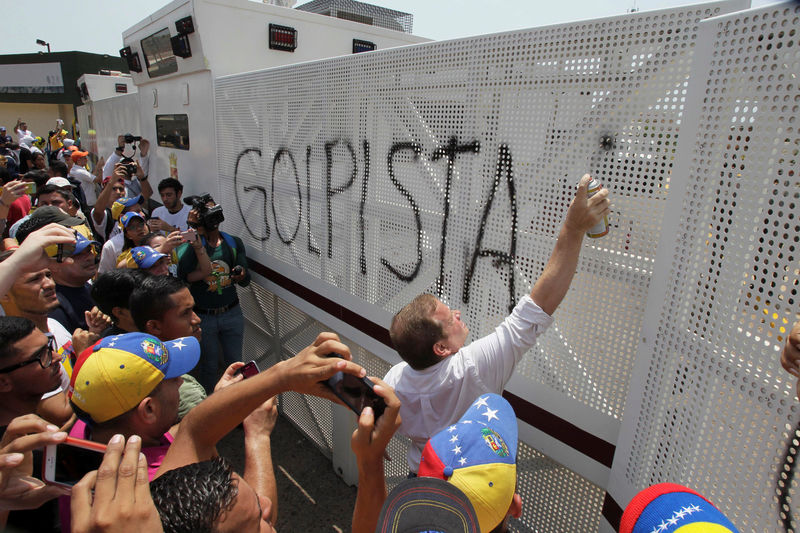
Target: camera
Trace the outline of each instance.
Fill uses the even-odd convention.
[[[143,138],[140,136],[135,136],[129,133],[127,133],[123,135],[126,144],[132,144],[136,142],[140,142]]]
[[[205,194],[184,198],[184,203],[191,206],[198,214],[198,221],[197,225],[209,230],[216,229],[220,223],[224,221],[222,206],[216,205],[208,208],[207,204],[214,201],[209,192]]]
[[[120,163],[123,164],[129,179],[136,174],[137,170],[137,165],[131,157],[124,157],[120,159]]]

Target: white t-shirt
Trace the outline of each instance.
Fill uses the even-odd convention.
[[[57,348],[57,354],[62,359],[57,363],[61,366],[60,371],[61,384],[58,388],[43,395],[42,400],[56,395],[63,391],[66,391],[69,385],[70,377],[64,367],[64,361],[72,351],[72,336],[64,327],[61,323],[52,318],[48,318],[47,323],[49,331],[54,335]]]
[[[123,233],[119,223],[113,224],[109,235],[105,234],[106,225],[108,222],[108,218],[109,214],[107,210],[103,213],[104,215],[101,221],[98,225],[94,217],[95,210],[93,207],[89,215],[92,217],[92,223],[96,229],[95,234],[101,238],[107,240]]]
[[[428,439],[443,429],[457,422],[479,395],[491,392],[500,394],[513,373],[516,365],[522,357],[535,343],[537,338],[554,320],[528,296],[524,296],[511,313],[492,333],[463,347],[457,352],[433,366],[420,371],[414,370],[405,361],[393,366],[383,380],[391,386],[402,403],[400,411],[402,422],[397,432],[411,439],[407,460],[410,471],[417,472],[422,451]]]
[[[124,244],[124,234],[120,232],[105,242],[102,248],[100,262],[98,266],[98,274],[115,269],[117,266],[117,258],[122,251]]]
[[[151,218],[157,218],[182,231],[188,230],[187,218],[189,213],[191,210],[191,206],[184,204],[182,208],[176,213],[170,213],[165,206],[161,206],[152,211]]]
[[[115,150],[108,158],[103,168],[103,177],[107,178],[112,176],[116,164],[119,163],[122,157]],[[136,176],[132,180],[127,179],[125,180],[126,192],[126,197],[131,197],[141,195],[141,184]],[[149,163],[150,153],[146,156],[140,156],[136,158],[145,176],[149,176]]]
[[[69,173],[69,176],[80,182],[82,190],[83,191],[87,206],[92,207],[96,202],[97,198],[95,185],[94,181],[95,177],[86,169],[77,165],[73,165],[73,166]]]
[[[19,141],[21,141],[24,137],[29,136],[33,138],[35,138],[35,136],[31,130],[24,130],[20,128],[16,130],[16,133]],[[19,142],[19,145],[23,143]]]

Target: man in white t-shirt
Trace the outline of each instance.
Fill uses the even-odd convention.
[[[163,205],[157,208],[152,212],[149,224],[153,231],[160,231],[167,235],[172,232],[180,230],[184,231],[188,230],[187,216],[191,210],[191,206],[184,204],[181,200],[183,186],[179,180],[170,177],[163,180],[158,184],[158,189]]]
[[[416,474],[423,448],[428,439],[443,429],[455,423],[479,395],[490,392],[500,394],[511,377],[518,362],[536,341],[537,337],[553,322],[552,315],[568,290],[576,268],[584,234],[609,212],[608,190],[604,189],[588,199],[587,190],[591,179],[587,174],[581,180],[575,197],[568,211],[549,261],[529,294],[522,298],[508,317],[489,335],[466,345],[469,329],[461,320],[461,311],[451,309],[432,295],[420,295],[395,315],[390,330],[393,345],[404,360],[390,369],[383,380],[395,390],[402,403],[400,413],[403,420],[398,432],[412,439],[407,458],[409,469]]]
[[[102,177],[99,172],[94,175],[88,171],[85,167],[87,163],[89,152],[73,151],[71,154],[71,158],[74,164],[69,172],[69,177],[79,182],[85,199],[85,208],[90,208],[94,206],[97,200],[96,186],[101,183]]]
[[[106,161],[103,167],[103,176],[105,180],[113,175],[115,167],[126,155],[137,160],[138,167],[136,175],[125,175],[126,196],[131,197],[141,194],[147,201],[152,195],[152,187],[148,184],[149,170],[149,150],[150,144],[147,139],[142,139],[139,143],[139,154],[137,158],[135,148],[125,153],[126,147],[125,135],[118,136],[118,145]]]
[[[26,122],[25,122],[20,119],[19,118],[15,127],[14,126],[14,131],[17,135],[19,144],[22,144],[22,139],[27,136],[34,138],[35,136],[32,131],[28,130]]]

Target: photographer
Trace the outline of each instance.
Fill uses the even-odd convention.
[[[97,200],[96,186],[102,182],[102,176],[99,171],[99,164],[95,169],[95,174],[90,173],[86,168],[89,152],[73,151],[71,157],[73,165],[69,172],[68,177],[80,183],[85,203],[84,208],[89,211],[95,204]]]
[[[195,371],[201,384],[211,393],[218,377],[220,352],[222,352],[225,367],[241,359],[244,326],[243,317],[234,283],[247,287],[250,281],[245,248],[241,239],[220,231],[218,226],[224,219],[222,207],[217,205],[209,194],[184,198],[184,203],[192,206],[187,219],[189,226],[197,230],[203,248],[209,257],[212,268],[210,276],[195,282],[189,277],[198,267],[197,253],[187,243],[178,248],[178,277],[190,283],[190,290],[195,302],[195,311],[201,319],[202,337],[201,341],[202,355]]]
[[[125,179],[126,197],[133,197],[141,194],[148,201],[154,191],[148,181],[149,167],[149,141],[128,133],[118,136],[118,145],[105,163],[102,174],[104,178],[112,177],[117,162],[129,165],[127,175]],[[130,156],[126,158],[125,149],[129,143],[133,148]],[[139,156],[138,160],[134,160],[138,142]]]

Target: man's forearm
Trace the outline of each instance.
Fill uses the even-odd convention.
[[[216,455],[215,445],[256,408],[265,401],[280,392],[280,373],[283,369],[281,362],[255,376],[216,391],[190,411],[181,421],[180,430],[169,450],[158,472],[159,474],[184,465],[209,459]]]
[[[582,231],[571,228],[564,224],[561,229],[558,239],[543,272],[534,285],[530,294],[531,299],[548,314],[552,315],[565,296],[568,290],[576,270],[584,234]]]
[[[272,503],[270,518],[272,524],[276,524],[278,513],[278,502],[277,487],[271,454],[271,443],[269,434],[249,434],[245,429],[245,469],[244,478],[254,489],[258,494],[268,497]]]
[[[365,463],[358,461],[359,479],[357,497],[352,519],[352,533],[371,533],[375,531],[382,507],[387,496],[384,471],[384,461],[382,459]]]

